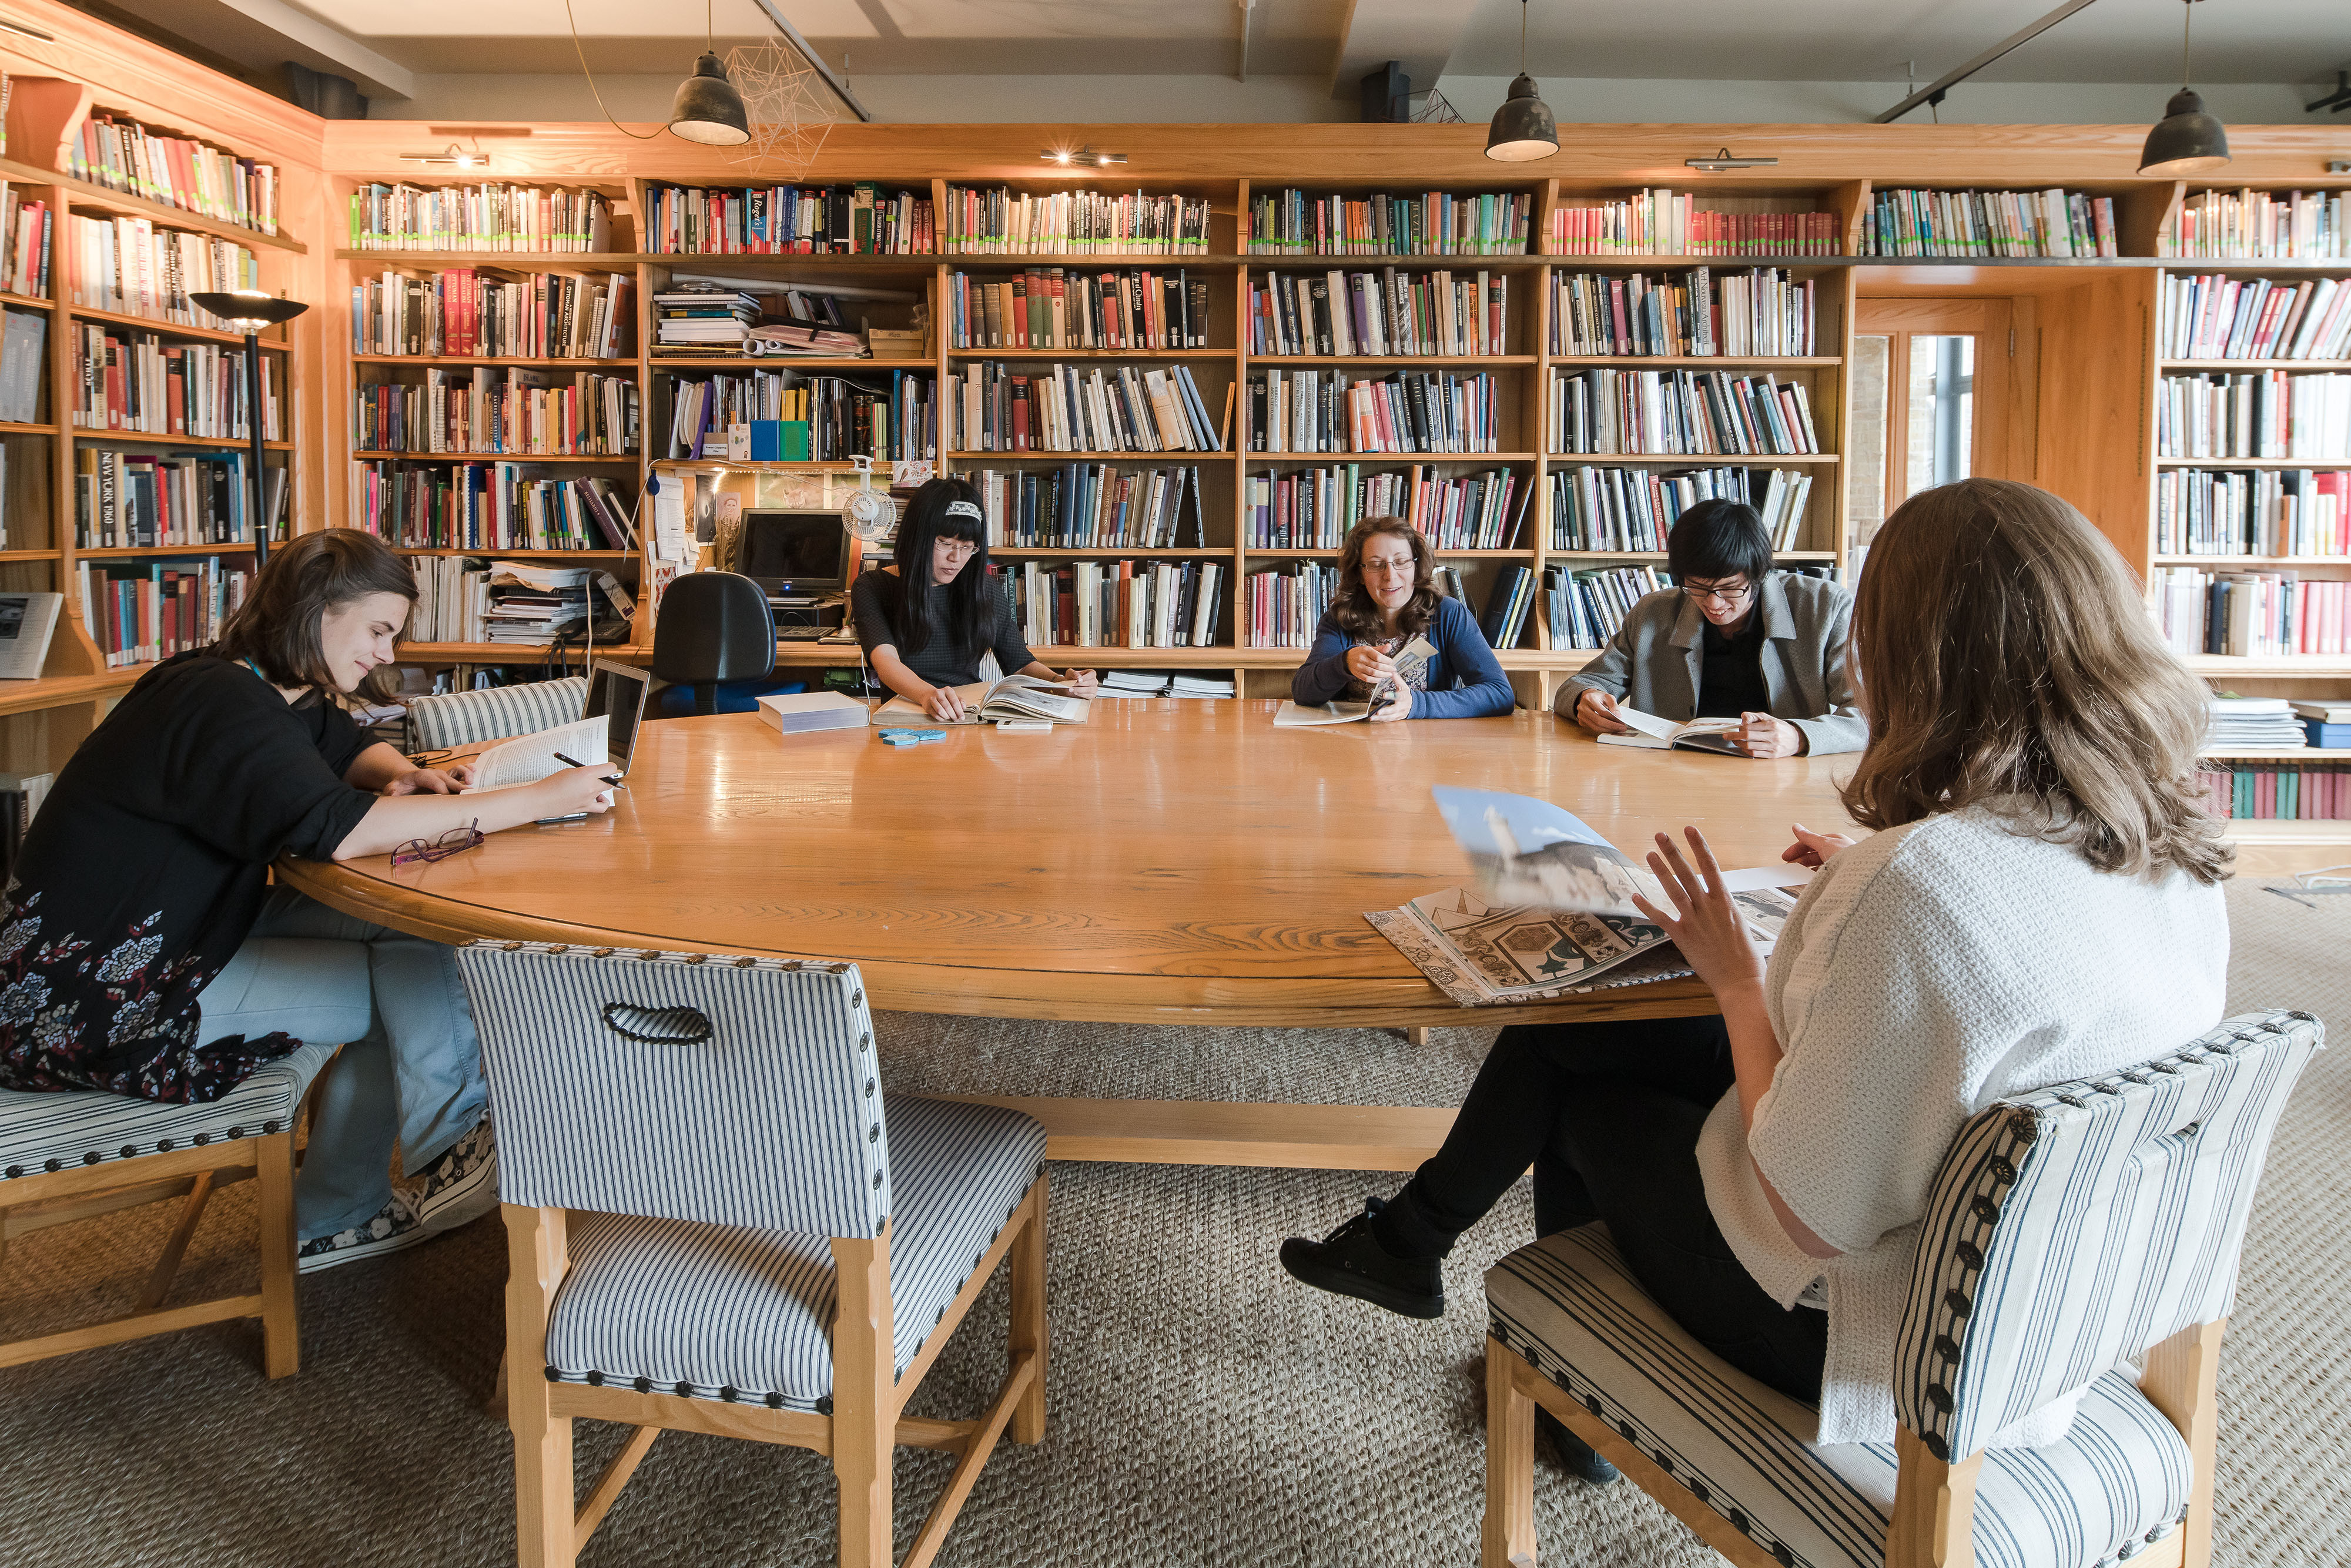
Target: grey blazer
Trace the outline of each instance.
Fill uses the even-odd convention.
[[[1867,723],[1858,710],[1847,660],[1852,596],[1832,581],[1774,570],[1762,580],[1760,601],[1765,633],[1760,662],[1772,715],[1794,724],[1806,736],[1808,755],[1858,751],[1867,744]],[[1559,687],[1554,705],[1557,715],[1573,722],[1577,703],[1585,688],[1597,689],[1639,710],[1678,722],[1695,716],[1703,662],[1703,618],[1696,604],[1674,589],[1643,596],[1599,656]]]

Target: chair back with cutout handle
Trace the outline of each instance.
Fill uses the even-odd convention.
[[[877,1237],[892,1207],[888,1143],[870,1013],[854,965],[479,940],[456,953],[477,1023],[498,1148],[502,1201],[856,1239]]]
[[[2323,1041],[2323,1026],[2308,1013],[2272,1010],[2238,1016],[2174,1052],[2117,1074],[2060,1084],[1996,1103],[1966,1124],[1940,1168],[1918,1239],[1893,1381],[1899,1417],[1938,1458],[1959,1459],[1978,1451],[1994,1433],[2189,1327],[2230,1314],[2247,1218],[2273,1133],[2298,1073]]]

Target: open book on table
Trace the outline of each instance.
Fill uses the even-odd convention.
[[[1603,744],[1646,748],[1665,749],[1678,747],[1743,756],[1728,738],[1741,730],[1744,721],[1736,717],[1703,717],[1677,723],[1618,704],[1614,715],[1635,731],[1627,735],[1602,735],[1597,737]]]
[[[1548,999],[1582,990],[1680,977],[1691,973],[1661,928],[1646,920],[1630,902],[1635,893],[1665,908],[1664,892],[1649,872],[1563,810],[1528,797],[1439,787],[1435,792],[1446,821],[1472,862],[1473,885],[1422,895],[1398,909],[1367,913],[1366,919],[1435,984],[1462,1006],[1506,1005]],[[1726,880],[1761,948],[1768,953],[1795,904],[1794,887],[1811,877],[1806,868],[1784,865],[1725,873]]]
[[[1315,727],[1368,720],[1374,705],[1393,698],[1390,689],[1395,683],[1383,680],[1366,701],[1334,700],[1319,706],[1307,706],[1285,699],[1274,716],[1275,727]],[[1437,651],[1425,636],[1416,635],[1392,657],[1399,680],[1409,682],[1419,675]]]
[[[611,715],[603,714],[503,741],[490,747],[468,759],[474,769],[474,782],[464,793],[475,795],[535,783],[568,768],[558,754],[575,758],[583,766],[607,763]]]
[[[974,724],[1008,720],[1046,720],[1063,723],[1085,723],[1091,704],[1070,685],[1024,674],[1011,674],[992,682],[981,681],[954,688],[965,706],[961,722]],[[876,711],[876,720],[902,719],[929,725],[945,722],[933,718],[925,707],[895,695]]]

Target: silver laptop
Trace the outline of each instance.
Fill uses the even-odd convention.
[[[597,663],[591,665],[582,718],[610,715],[607,757],[623,777],[628,771],[632,749],[651,688],[651,674],[648,669],[617,663]]]

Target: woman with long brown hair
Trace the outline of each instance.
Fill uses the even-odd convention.
[[[1441,1258],[1531,1163],[1541,1231],[1605,1219],[1629,1268],[1664,1308],[1726,1361],[1795,1397],[1820,1400],[1820,1442],[1891,1442],[1896,1426],[1890,1379],[1914,1228],[1939,1161],[1964,1120],[1998,1098],[2152,1059],[2203,1032],[2221,1016],[2230,936],[2220,889],[2231,858],[2192,780],[2209,697],[2156,634],[2124,562],[2074,507],[2032,486],[1978,478],[1921,493],[1883,525],[1860,582],[1853,625],[1869,744],[1843,795],[1865,840],[1799,831],[1786,858],[1820,867],[1764,964],[1697,828],[1649,856],[1673,908],[1647,907],[1720,1005],[1717,1017],[1504,1030],[1442,1149],[1399,1194],[1320,1241],[1286,1242],[1282,1262],[1305,1281],[1423,1316],[1442,1313]],[[2064,1403],[1992,1438],[2001,1445],[2053,1442],[2072,1417]],[[1570,1466],[1604,1479],[1604,1464],[1555,1431]]]
[[[340,702],[391,661],[416,593],[408,566],[373,536],[337,528],[306,535],[274,552],[216,645],[179,654],[144,674],[68,762],[29,830],[0,913],[0,1089],[99,1091],[179,1103],[218,1100],[256,1067],[310,1040],[346,1046],[322,1090],[295,1195],[302,1269],[319,1269],[407,1244],[496,1204],[494,1168],[474,1026],[447,947],[336,913],[266,879],[278,853],[340,861],[609,806],[604,768],[572,768],[527,787],[462,796],[466,770],[417,768],[390,746],[367,741]],[[396,1135],[414,1197],[392,1193],[388,1165]]]
[[[1436,582],[1434,553],[1420,532],[1406,519],[1383,516],[1359,521],[1345,538],[1338,567],[1340,587],[1293,681],[1292,698],[1301,706],[1318,706],[1343,696],[1372,704],[1371,720],[1483,716],[1510,713],[1516,700],[1509,682],[1468,607],[1441,592]],[[1398,659],[1418,640],[1433,650],[1423,658]]]

